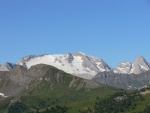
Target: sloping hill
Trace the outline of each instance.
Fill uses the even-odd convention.
[[[58,69],[52,66],[41,64],[33,66],[28,70],[21,66],[17,66],[12,70],[9,72],[5,73],[1,73],[1,79],[5,82],[1,84],[3,85],[0,89],[1,93],[3,93],[6,95],[10,95],[9,97],[13,96],[13,97],[9,99],[12,101],[7,101],[6,103],[4,99],[0,106],[0,111],[7,111],[8,108],[9,107],[4,107],[7,109],[1,108],[4,102],[6,106],[11,103],[15,103],[17,101],[22,102],[23,105],[27,107],[28,110],[25,112],[33,111],[31,112],[43,110],[50,107],[58,105],[65,105],[69,106],[70,113],[77,113],[77,112],[80,108],[83,109],[85,105],[85,107],[93,105],[97,97],[102,98],[104,98],[120,90],[114,88],[108,87],[99,83],[74,76]],[[6,81],[9,81],[6,86]],[[19,104],[14,104],[17,105]]]

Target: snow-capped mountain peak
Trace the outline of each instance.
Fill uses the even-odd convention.
[[[40,64],[44,64],[51,65],[66,72],[76,75],[83,78],[90,79],[98,73],[98,72],[109,71],[111,70],[110,66],[109,66],[101,59],[95,57],[89,56],[81,52],[76,52],[72,54],[71,53],[61,54],[50,55],[50,54],[43,55],[39,55],[35,56],[34,55],[28,56],[25,57],[20,60],[17,64],[22,65],[28,68],[29,68],[34,65]]]
[[[138,57],[134,60],[134,61],[132,65],[132,68],[130,73],[138,74],[142,72],[150,70],[150,66],[148,62],[146,61],[144,57],[140,56]]]
[[[15,64],[21,65],[27,68],[28,69],[32,66],[39,64],[44,64],[51,65],[59,69],[71,74],[78,76],[82,78],[90,79],[94,77],[97,73],[107,71],[112,71],[116,73],[125,74],[138,74],[150,70],[150,63],[145,60],[144,57],[140,56],[135,59],[133,63],[128,62],[124,62],[120,63],[117,67],[113,69],[100,58],[95,57],[93,56],[87,55],[81,52],[74,52],[73,54],[68,52],[69,53],[63,54],[51,54],[33,55],[25,56],[17,63]],[[14,64],[12,64],[7,62],[7,63],[0,65],[0,71],[10,71],[14,66]]]
[[[133,63],[127,62],[120,63],[114,70],[115,73],[119,73],[130,74],[132,73],[135,74],[143,73],[142,72],[150,70],[150,65],[148,61],[146,61],[144,57],[140,56],[136,58],[135,59]]]
[[[122,62],[124,63],[120,63],[114,70],[115,73],[121,73],[125,74],[130,73],[130,71],[132,67],[132,63],[128,62]]]

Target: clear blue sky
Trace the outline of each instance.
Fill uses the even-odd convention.
[[[53,54],[64,53],[69,52],[80,51],[90,55],[96,56],[101,58],[109,64],[109,65],[114,66],[123,61],[133,61],[134,58],[140,55],[144,56],[150,63],[150,0],[0,0],[0,63],[3,63],[7,61],[16,63],[21,57],[32,54],[42,54],[46,53]]]

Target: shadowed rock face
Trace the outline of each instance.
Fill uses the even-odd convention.
[[[30,61],[32,58],[41,57],[47,54],[43,54],[42,55],[38,55],[38,56],[35,55],[31,55],[23,57],[20,61],[15,64],[20,65],[21,65],[25,67],[26,67],[26,62]]]
[[[30,56],[26,56],[21,59],[17,64],[19,64],[25,67],[26,67],[26,62],[27,62],[31,59],[37,56],[33,55],[28,55]]]
[[[16,65],[11,71],[7,72],[0,72],[0,93],[2,93],[7,96],[12,96],[17,94],[23,91],[24,90],[31,88],[29,87],[35,87],[38,83],[39,85],[42,80],[45,80],[52,84],[52,86],[57,85],[64,86],[69,88],[72,87],[76,89],[77,90],[84,88],[85,89],[92,89],[103,86],[103,85],[100,84],[93,81],[83,79],[66,73],[54,67],[48,65],[41,64],[33,66],[31,68],[27,70],[28,69],[22,66]],[[67,82],[69,84],[65,85],[67,84],[63,84]],[[65,81],[66,80],[68,81]]]
[[[80,56],[83,62],[82,61],[82,66],[86,68],[88,68],[96,72],[96,73],[104,71],[110,71],[111,69],[111,67],[110,67],[101,59],[94,57],[85,55],[84,53],[76,52],[75,51],[74,56]]]
[[[148,72],[144,72],[139,74],[118,74],[113,72],[109,72],[99,73],[93,78],[93,80],[99,82],[99,83],[115,87],[127,89],[137,89],[147,85],[150,84],[150,71],[146,71]]]
[[[1,65],[0,66],[0,71],[8,71],[12,70],[15,65],[16,64],[14,64],[7,62]]]
[[[68,63],[71,63],[74,59],[71,53],[67,53],[66,55],[65,53],[65,58]]]
[[[93,62],[95,61],[92,61],[92,59],[82,53],[77,52],[73,54],[75,55],[73,56],[80,56],[83,62],[82,61],[82,66],[86,68],[88,68],[96,72],[99,72],[99,70],[95,64]]]

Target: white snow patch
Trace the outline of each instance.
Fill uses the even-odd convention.
[[[6,96],[2,93],[0,93],[0,96],[5,97],[9,97],[7,96]]]
[[[82,74],[87,74],[92,76],[97,74],[96,73],[96,72],[91,70],[91,69],[83,67],[82,64],[83,61],[81,57],[79,56],[72,56],[75,58],[71,61],[73,62],[68,62],[66,61],[66,57],[62,54],[58,54],[60,55],[46,55],[33,58],[30,60],[25,62],[26,65],[28,69],[32,66],[39,64],[45,64],[53,66],[58,68],[59,69],[71,74],[79,75]],[[22,63],[19,64],[22,65]],[[85,77],[86,79],[86,76]]]
[[[147,71],[150,70],[145,67],[141,65],[140,66],[141,68]]]

